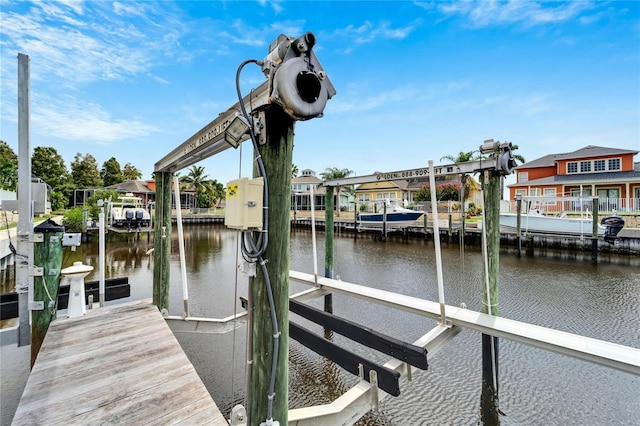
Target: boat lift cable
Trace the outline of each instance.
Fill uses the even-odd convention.
[[[253,120],[247,113],[244,105],[240,87],[240,75],[242,70],[247,64],[252,63],[262,65],[261,61],[253,59],[247,60],[240,64],[236,73],[236,88],[240,107],[243,115],[249,124],[249,133],[256,156],[256,161],[260,176],[264,179],[263,196],[263,224],[262,231],[255,242],[251,231],[244,231],[242,241],[242,252],[245,259],[253,263],[259,262],[265,281],[272,323],[273,335],[273,353],[271,373],[268,393],[267,398],[267,407],[266,424],[273,424],[273,420],[272,416],[276,371],[278,360],[279,341],[280,333],[278,327],[276,314],[269,274],[266,265],[266,261],[262,258],[265,252],[268,244],[268,184],[267,177],[263,161],[259,151],[259,146],[253,128]]]

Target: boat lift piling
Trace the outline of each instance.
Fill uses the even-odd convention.
[[[254,322],[250,333],[252,372],[247,392],[247,423],[253,426],[259,426],[266,415],[266,424],[288,424],[288,299],[290,235],[291,173],[294,127],[295,121],[306,120],[322,116],[327,101],[336,91],[312,49],[316,41],[315,36],[308,32],[297,39],[281,35],[271,44],[267,55],[263,61],[249,60],[240,65],[235,79],[238,86],[240,72],[247,63],[254,63],[261,66],[267,80],[243,98],[237,86],[239,101],[155,164],[154,171],[161,182],[157,187],[166,197],[158,205],[159,219],[155,225],[154,302],[160,310],[168,308],[168,293],[171,219],[170,214],[170,178],[174,172],[231,147],[236,148],[250,136],[254,144],[256,159],[261,158],[264,167],[260,174],[271,181],[265,188],[265,196],[272,201],[270,211],[266,199],[263,219],[268,216],[267,223],[262,224],[265,233],[261,239],[263,243],[251,263],[259,262],[261,266],[250,289]],[[277,374],[269,376],[274,367]],[[272,321],[278,322],[277,330]]]

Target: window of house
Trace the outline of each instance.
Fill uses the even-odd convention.
[[[528,172],[518,172],[518,174],[517,178],[518,182],[527,182],[528,180]]]
[[[362,203],[363,202],[369,202],[370,200],[370,194],[366,193],[367,194],[359,194],[358,197],[358,201]]]
[[[621,170],[621,162],[620,158],[613,158],[608,160],[608,170]]]
[[[516,197],[520,196],[521,197],[526,196],[526,190],[524,189],[518,189],[516,190],[515,191],[515,195]]]
[[[377,197],[376,195],[377,200],[389,199],[391,200],[396,199],[396,194],[395,192],[392,192],[388,193],[377,193]]]
[[[568,162],[567,165],[567,173],[577,173],[578,171],[578,163],[576,162]]]
[[[591,161],[581,161],[580,164],[580,172],[583,173],[587,172],[591,172]]]
[[[530,188],[529,191],[529,195],[532,196],[536,197],[537,196],[541,196],[541,189],[539,188]]]
[[[589,188],[585,188],[581,189],[579,188],[575,188],[570,190],[570,196],[578,197],[580,196],[587,197],[591,196],[591,189]]]
[[[555,197],[556,195],[556,189],[554,188],[545,188],[544,191],[544,196],[547,197]]]
[[[606,169],[606,161],[604,160],[594,160],[593,165],[593,170],[597,172],[600,171],[605,171]]]

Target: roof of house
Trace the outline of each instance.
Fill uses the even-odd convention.
[[[575,159],[595,157],[614,155],[631,154],[636,155],[640,151],[633,150],[612,148],[589,145],[578,150],[568,153],[550,154],[528,162],[527,162],[515,168],[518,170],[528,168],[546,167],[555,166],[556,162],[560,160]]]
[[[634,163],[634,171],[610,172],[586,173],[563,175],[555,175],[513,184],[506,186],[511,187],[524,187],[542,185],[547,185],[560,184],[564,185],[573,184],[579,184],[587,182],[633,182],[640,182],[640,163]]]
[[[105,189],[110,189],[125,193],[129,192],[134,193],[142,193],[155,192],[154,190],[150,189],[146,181],[136,180],[129,180],[123,182],[105,187]]]
[[[322,180],[315,176],[311,175],[307,175],[303,176],[299,176],[291,179],[291,183],[294,184],[303,183],[307,183],[316,184],[322,182]]]

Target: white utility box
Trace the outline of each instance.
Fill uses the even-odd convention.
[[[263,178],[257,178],[253,179],[245,178],[236,179],[227,183],[225,214],[225,225],[230,228],[234,229],[243,230],[256,229],[261,230],[263,225],[262,221],[263,215],[263,193],[264,183]]]

